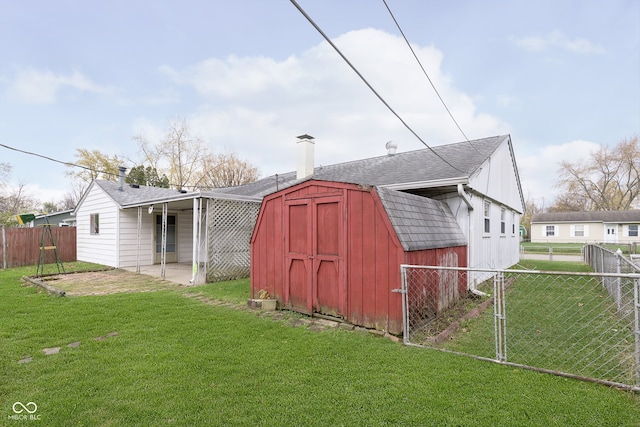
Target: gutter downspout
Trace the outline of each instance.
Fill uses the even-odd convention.
[[[471,249],[473,246],[474,227],[473,226],[471,212],[474,208],[467,195],[464,190],[463,186],[460,182],[457,186],[457,190],[458,194],[467,206],[468,218],[467,217],[468,225],[468,235],[469,243],[467,253],[468,260],[470,260],[471,253]],[[490,295],[481,291],[476,288],[474,283],[469,283],[468,287],[470,292],[475,295],[485,297]]]

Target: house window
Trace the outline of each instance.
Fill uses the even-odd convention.
[[[515,213],[513,212],[511,212],[511,218],[512,230],[512,234],[514,235],[516,234],[515,221]]]
[[[628,232],[629,237],[638,237],[638,225],[629,225]]]
[[[484,232],[486,233],[490,233],[490,209],[491,203],[488,201],[484,201]]]
[[[584,225],[575,225],[574,228],[574,237],[583,237],[585,236],[585,232]]]
[[[95,214],[90,214],[90,234],[99,234],[99,214],[97,213],[93,213]]]
[[[506,234],[506,210],[503,206],[501,209],[501,234]]]
[[[555,236],[555,226],[553,225],[549,225],[545,227],[545,234],[548,238],[549,237]]]

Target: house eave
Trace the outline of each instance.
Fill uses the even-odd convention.
[[[399,191],[431,188],[448,187],[457,187],[458,184],[467,185],[469,182],[469,177],[465,176],[450,178],[437,180],[421,181],[401,183],[382,185],[378,186]]]

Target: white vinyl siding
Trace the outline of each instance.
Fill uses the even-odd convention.
[[[91,185],[85,198],[76,213],[77,239],[77,260],[91,262],[114,267],[118,267],[117,250],[118,210],[115,204],[98,185]],[[99,234],[92,234],[90,227],[92,214],[99,214]]]
[[[137,263],[138,252],[138,207],[134,208],[124,209],[120,211],[120,238],[119,245],[120,267],[135,267]],[[140,265],[153,265],[153,247],[152,222],[154,215],[148,213],[148,208],[144,206],[141,210],[140,251]]]

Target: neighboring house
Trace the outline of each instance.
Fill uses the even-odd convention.
[[[628,210],[624,211],[558,212],[533,214],[531,222],[531,242],[538,243],[550,243],[554,242],[571,243],[635,243],[640,242],[640,210]]]
[[[57,226],[75,226],[75,218],[72,214],[74,210],[69,208],[68,210],[36,215],[33,224],[37,226],[44,224],[49,224]]]
[[[119,182],[93,180],[74,211],[77,228],[77,259],[120,268],[172,263],[189,263],[193,265],[193,283],[198,283],[232,279],[249,276],[249,241],[260,205],[260,199],[209,192],[188,192],[171,189],[124,184],[124,167]]]

